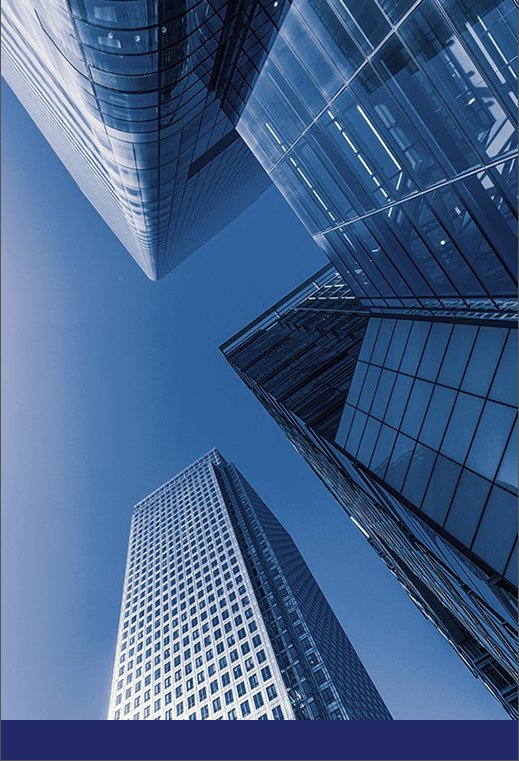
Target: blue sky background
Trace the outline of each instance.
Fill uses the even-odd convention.
[[[395,719],[505,719],[505,713],[408,599],[393,577],[220,354],[217,346],[326,262],[322,254],[275,189],[269,190],[255,205],[160,283],[150,282],[143,274],[73,182],[9,89],[3,86],[3,187],[2,342],[3,406],[2,518],[3,554],[3,718],[26,719],[102,719],[106,717],[130,517],[133,504],[214,446],[235,463],[293,536]]]

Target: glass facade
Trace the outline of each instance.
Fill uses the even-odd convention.
[[[516,298],[516,253],[517,60],[516,3],[512,0],[367,0],[361,3],[345,0],[294,0],[242,113],[237,129],[362,304],[380,308],[466,308],[490,311],[506,308],[508,298]]]
[[[364,470],[426,515],[494,571],[516,585],[517,473],[512,465],[516,460],[517,436],[517,393],[514,370],[517,366],[517,331],[502,325],[484,326],[374,317],[369,323],[335,440]]]
[[[265,54],[266,47],[282,15],[284,3],[256,2],[248,4],[187,0],[171,3],[160,0],[56,0],[23,2],[8,0],[2,4],[4,76],[80,187],[145,272],[153,280],[163,276],[242,211],[269,185],[269,179],[234,128],[236,110]]]
[[[133,511],[109,713],[109,719],[216,720],[304,720],[391,719],[390,715],[368,675],[292,540],[237,469],[213,450],[137,504]]]
[[[408,314],[376,315],[356,298],[333,266],[328,266],[223,345],[223,353],[331,491],[426,616],[436,624],[476,676],[482,680],[513,717],[517,713],[517,476],[510,463],[514,460],[516,414],[515,381],[517,365],[515,323],[504,319],[411,318]]]

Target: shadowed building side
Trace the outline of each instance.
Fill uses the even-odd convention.
[[[517,364],[516,322],[512,319],[479,320],[464,313],[435,320],[404,313],[374,314],[359,302],[332,266],[328,265],[221,347],[227,359],[322,480],[427,617],[433,621],[476,676],[481,679],[512,716],[517,716],[517,474],[511,463],[515,461],[517,404],[515,383]]]

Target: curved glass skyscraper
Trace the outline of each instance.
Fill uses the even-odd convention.
[[[7,1],[2,4],[3,34],[3,74],[88,199],[90,200],[150,279],[160,279],[248,206],[270,184],[267,176],[233,127],[234,102],[245,92],[246,68],[259,61],[278,20],[282,5],[257,2],[250,4],[155,0],[53,0]]]

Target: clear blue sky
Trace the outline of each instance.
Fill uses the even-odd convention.
[[[324,257],[275,189],[271,189],[251,208],[162,282],[149,282],[78,189],[11,92],[3,86],[3,359],[3,673],[4,719],[104,719],[106,714],[132,504],[214,446],[234,461],[293,536],[392,713],[398,719],[501,719],[507,716],[408,599],[395,580],[218,351],[222,342],[325,263]]]

